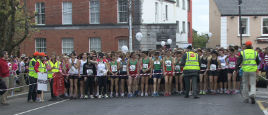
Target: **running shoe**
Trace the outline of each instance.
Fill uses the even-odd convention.
[[[227,89],[226,94],[231,94],[231,92],[232,91],[228,90]]]
[[[132,94],[128,94],[128,98],[132,98]]]
[[[206,95],[206,91],[203,91],[202,94],[205,95]]]
[[[119,96],[118,92],[117,94],[116,92],[116,98],[120,97]]]
[[[124,97],[124,93],[121,93],[121,97]]]
[[[148,93],[145,93],[146,98],[148,95]]]
[[[192,91],[189,91],[189,96],[192,96]]]
[[[199,95],[203,95],[203,91],[201,90],[199,94]]]
[[[139,92],[138,90],[136,91],[135,92],[133,96],[138,96]]]
[[[106,93],[104,97],[105,98],[109,98],[109,97]]]
[[[159,93],[157,91],[156,96],[159,96]]]
[[[90,99],[94,99],[94,96],[92,95],[90,95]]]
[[[234,91],[233,89],[231,92],[232,95],[235,95],[236,93],[235,89]]]
[[[144,95],[144,93],[140,93],[142,94],[139,96],[143,97]]]
[[[165,96],[169,96],[168,93],[165,93],[164,97]]]
[[[113,93],[110,93],[110,98],[113,98]]]
[[[101,99],[102,97],[102,95],[99,95],[98,98]]]
[[[83,98],[88,99],[88,95],[84,95],[86,96]]]

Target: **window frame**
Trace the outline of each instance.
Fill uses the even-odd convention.
[[[182,21],[182,33],[186,33],[186,22],[184,21]]]
[[[185,0],[182,0],[182,9],[185,10],[186,10],[186,5],[185,2],[186,4]]]
[[[264,19],[267,19],[268,22],[268,17],[262,17],[261,26],[261,35],[264,36],[268,36],[268,32],[267,34],[265,34],[263,32],[264,24],[263,26],[264,22]],[[268,26],[264,26],[267,27],[268,29]]]
[[[250,17],[241,17],[241,23],[243,19],[247,19],[247,34],[242,34],[242,36],[250,36]],[[240,32],[239,25],[240,25],[239,18],[238,19],[238,36],[240,36]]]
[[[62,4],[62,25],[72,25],[73,24],[73,20],[72,15],[73,17],[73,5],[71,1],[63,1]],[[64,3],[71,3],[71,8],[72,6],[71,11],[70,15],[71,13],[71,23],[64,23],[64,14],[70,14],[68,13],[64,13]]]
[[[180,7],[180,0],[176,0],[176,7]]]
[[[36,23],[36,25],[45,25],[45,22],[46,22],[46,17],[45,17],[45,3],[44,2],[37,2],[35,3],[35,12],[36,14],[35,14],[35,23]],[[39,22],[38,16],[37,15],[44,15],[44,23],[40,23],[40,24],[38,23]],[[42,13],[42,4],[44,4],[44,13]],[[39,11],[37,11],[37,6],[39,7]],[[40,12],[39,11],[40,11]],[[40,17],[40,16],[39,16]],[[43,16],[42,17],[43,17]],[[42,19],[41,20],[42,20]]]
[[[38,52],[44,52],[44,53],[47,53],[46,38],[35,38],[35,52],[38,51]],[[39,47],[37,47],[38,45],[37,45],[37,40],[39,40],[42,41],[40,42],[40,46]],[[43,49],[44,51],[42,51],[42,48],[45,48]],[[37,50],[37,49],[40,49],[40,51]],[[41,45],[41,43],[43,43],[43,45]],[[44,46],[42,47],[42,46]]]
[[[64,53],[69,54],[73,51],[74,51],[74,39],[72,38],[62,38],[62,49],[61,47],[62,51],[62,54],[66,54]],[[72,48],[68,47],[64,47],[64,40],[71,40],[72,42]],[[64,52],[64,48],[67,49],[71,49],[73,50],[68,53]],[[70,41],[69,43],[71,43]]]
[[[120,4],[119,1],[121,0],[117,0],[117,22],[120,23],[128,23],[129,19],[129,4],[125,5],[127,6],[127,11],[124,11],[128,14],[127,17],[126,16],[127,19],[126,20],[128,21],[124,22],[120,22],[120,10],[119,12],[120,8]],[[123,12],[122,10],[121,12]],[[127,1],[127,3],[128,3],[128,2]]]
[[[165,20],[168,20],[168,5],[165,5]]]
[[[90,42],[89,46],[90,44],[89,51],[94,51],[92,50],[98,51],[102,51],[102,41],[100,37],[93,37],[89,38],[89,44]],[[92,49],[93,44],[92,46],[91,43],[92,45],[92,41],[91,40],[94,39],[98,39],[100,43],[99,47],[100,45],[100,48],[96,48]],[[94,44],[96,44],[95,42]]]
[[[90,0],[89,3],[89,17],[90,15],[89,20],[90,24],[100,24],[100,0]],[[96,6],[92,7],[91,5],[92,3],[90,2],[98,2],[98,6]],[[95,18],[95,22],[92,21],[92,15],[93,13],[95,17],[93,18]],[[98,8],[96,11],[92,9],[95,9]],[[95,12],[92,12],[93,11]]]

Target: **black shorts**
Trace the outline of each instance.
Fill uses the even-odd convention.
[[[153,71],[154,75],[153,73],[152,78],[158,78],[156,79],[162,78],[162,73],[161,75],[162,71],[160,70],[155,70]]]
[[[145,72],[144,73],[141,69],[140,74],[148,74],[146,75],[141,75],[139,76],[144,77],[147,76],[146,77],[150,75],[150,71]]]
[[[71,75],[70,74],[69,79],[78,79],[78,75]]]
[[[233,73],[235,69],[228,69],[228,73],[233,74]]]
[[[211,76],[218,76],[218,71],[217,70],[215,71],[208,71],[208,75]]]
[[[200,69],[199,74],[204,74],[206,70],[201,70]]]
[[[219,77],[218,81],[221,82],[227,82],[227,71],[228,73],[227,69],[222,69],[224,70],[220,70],[219,73]]]
[[[127,72],[121,72],[119,73],[120,77],[118,78],[123,79],[128,79]]]

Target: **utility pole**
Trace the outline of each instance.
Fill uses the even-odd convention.
[[[241,8],[242,0],[238,0],[239,14],[239,26],[240,40],[240,45],[242,48],[242,27],[241,14]]]
[[[132,0],[129,0],[129,51],[132,52],[133,51],[132,40]]]

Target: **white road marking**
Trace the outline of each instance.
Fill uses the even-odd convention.
[[[57,104],[62,103],[69,100],[70,99],[65,99],[67,100],[64,100],[57,102],[47,105],[36,108],[29,110],[19,113],[13,115],[20,115],[34,111],[40,109],[44,108]]]

